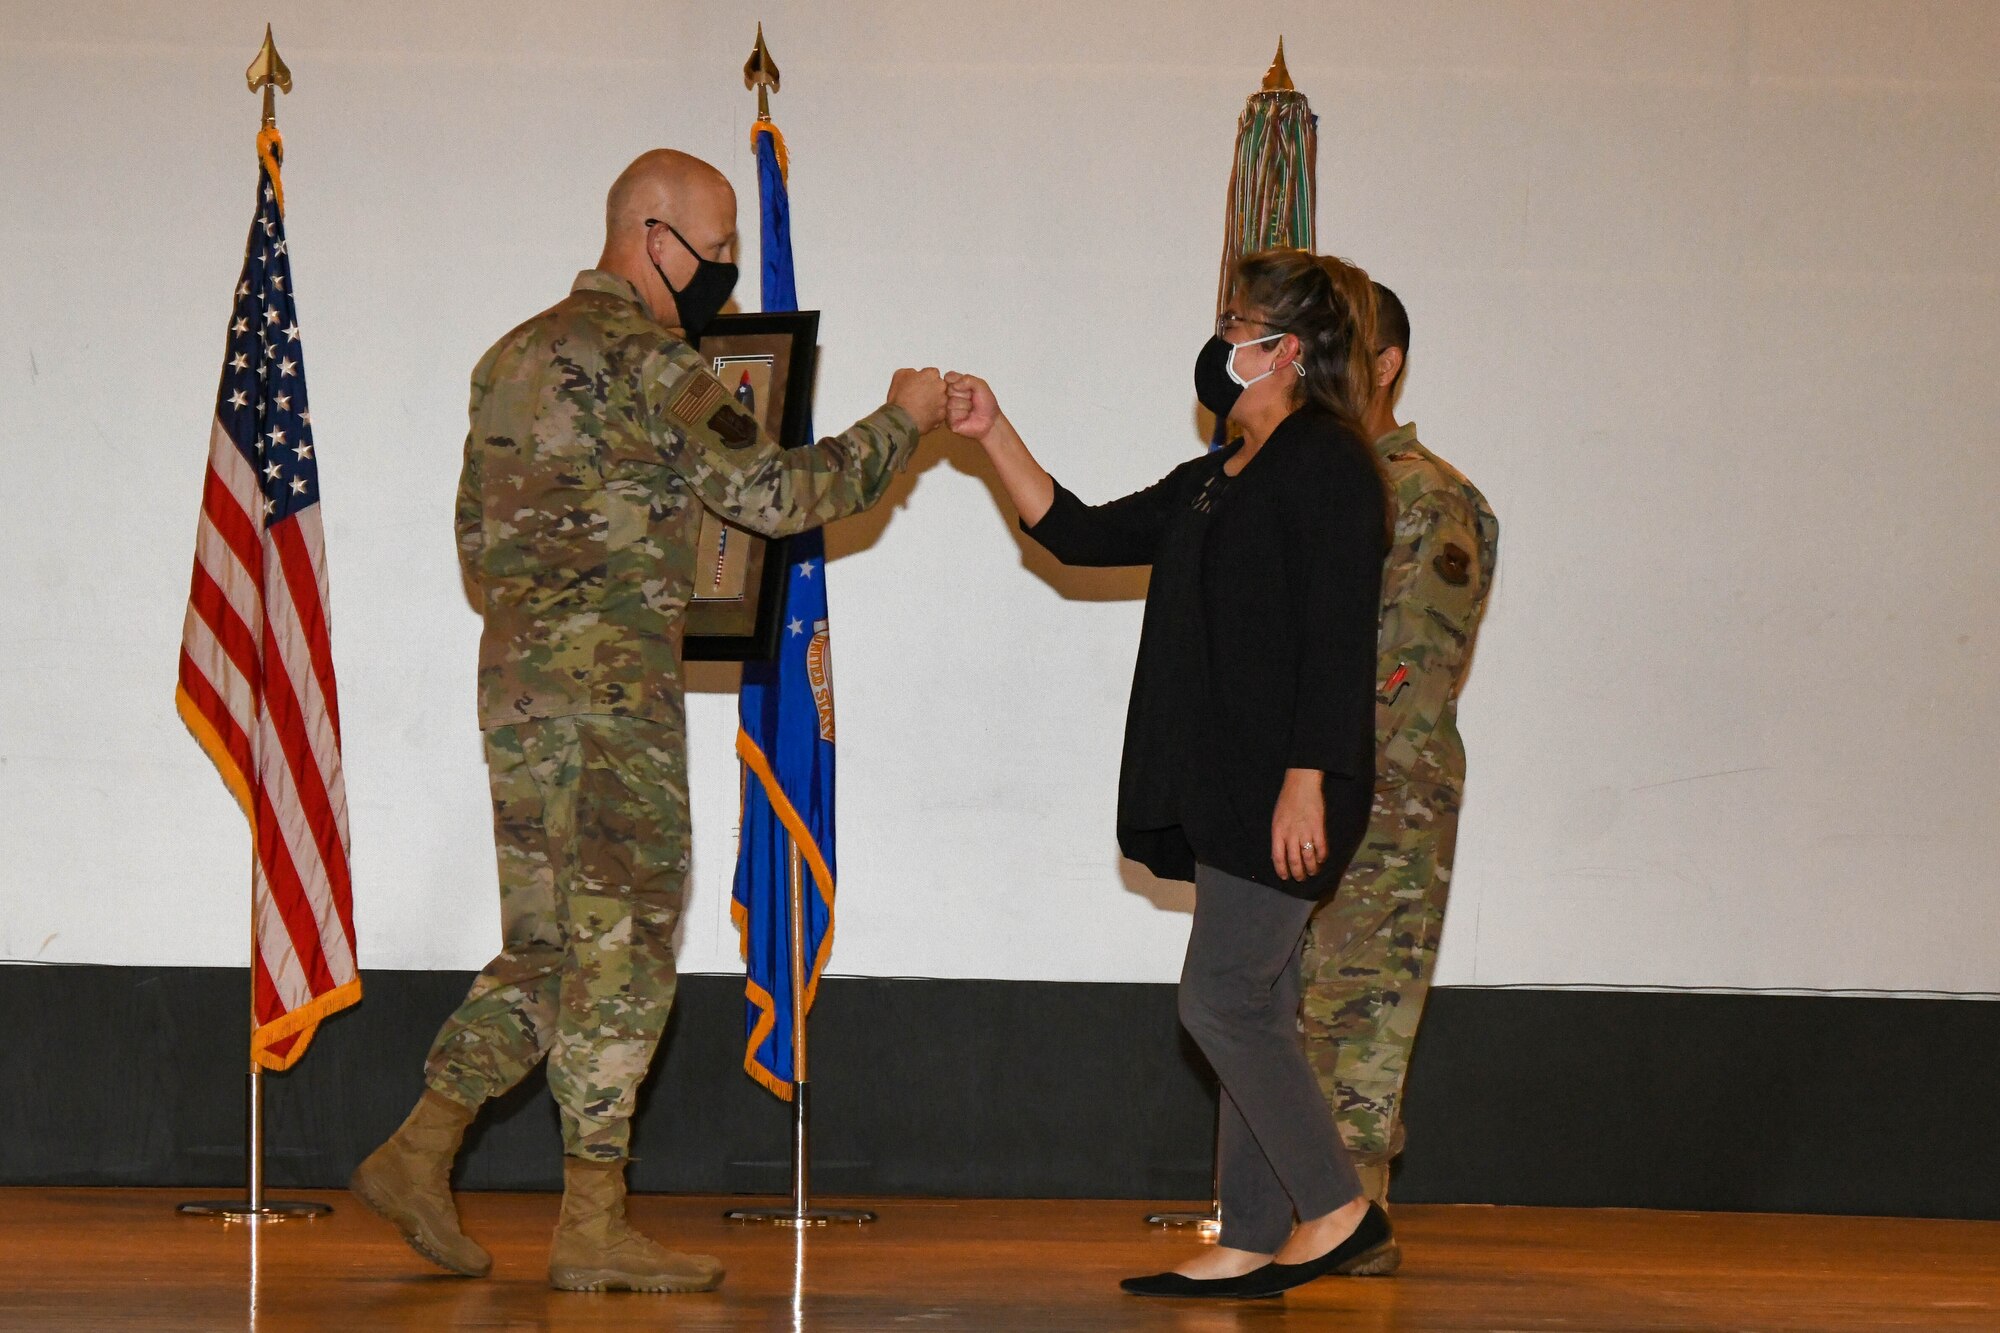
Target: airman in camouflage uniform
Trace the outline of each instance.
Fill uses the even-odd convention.
[[[1402,365],[1399,355],[1382,389],[1389,396],[1371,425],[1393,427],[1374,441],[1396,515],[1393,544],[1385,565],[1383,618],[1378,638],[1377,783],[1369,830],[1338,886],[1313,916],[1304,945],[1302,1025],[1310,1058],[1367,1190],[1378,1201],[1385,1199],[1389,1164],[1401,1149],[1400,1102],[1409,1056],[1427,994],[1446,905],[1465,773],[1465,754],[1456,719],[1458,691],[1466,673],[1497,557],[1498,522],[1480,492],[1457,470],[1419,443],[1414,425],[1395,426],[1390,406]]]
[[[568,1155],[612,1161],[625,1157],[632,1105],[671,1005],[676,983],[672,946],[691,851],[680,648],[702,508],[773,537],[817,526],[873,504],[916,446],[916,425],[902,408],[887,405],[840,436],[791,453],[778,448],[690,347],[650,317],[630,283],[605,271],[585,271],[568,299],[501,339],[476,368],[456,523],[462,569],[484,605],[478,697],[492,787],[506,945],[440,1033],[425,1068],[429,1087],[471,1107],[508,1089],[546,1056]]]
[[[806,449],[783,451],[713,374],[679,329],[675,305],[695,284],[671,286],[652,245],[678,243],[709,265],[734,245],[734,197],[711,167],[677,154],[647,154],[625,174],[641,173],[637,199],[612,190],[605,261],[578,276],[569,297],[501,338],[475,368],[455,525],[462,571],[485,616],[477,681],[498,849],[503,946],[438,1034],[425,1067],[426,1096],[403,1129],[357,1171],[353,1187],[422,1253],[455,1272],[483,1275],[491,1260],[460,1231],[447,1187],[451,1160],[477,1106],[513,1086],[544,1059],[561,1118],[567,1186],[550,1276],[559,1287],[701,1290],[721,1280],[714,1260],[668,1254],[623,1225],[623,1172],[635,1099],[667,1020],[677,984],[673,945],[691,855],[681,647],[703,508],[771,537],[809,529],[873,505],[943,414],[943,384],[935,372],[898,372],[889,402],[845,432]],[[702,229],[645,218],[643,240],[622,215],[657,212],[707,189],[716,258],[694,248]],[[652,170],[664,171],[676,189],[647,191]]]

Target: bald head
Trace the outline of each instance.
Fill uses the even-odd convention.
[[[598,267],[624,277],[637,288],[657,319],[676,328],[681,323],[670,288],[660,280],[662,271],[674,287],[684,287],[696,268],[696,257],[733,262],[736,244],[736,197],[728,179],[710,163],[674,149],[654,149],[639,156],[618,175],[606,198],[604,248]]]
[[[659,218],[680,223],[681,215],[677,208],[684,205],[721,204],[729,210],[733,227],[735,195],[727,179],[710,163],[673,149],[655,149],[642,154],[623,170],[610,189],[606,203],[606,240],[608,245],[632,229],[643,227],[646,218]]]

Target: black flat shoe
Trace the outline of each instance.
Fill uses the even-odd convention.
[[[1276,1291],[1251,1293],[1239,1289],[1252,1279],[1268,1271],[1268,1265],[1249,1274],[1228,1278],[1198,1279],[1171,1272],[1121,1280],[1120,1288],[1128,1294],[1149,1297],[1227,1299],[1259,1299],[1277,1295]]]
[[[1322,1277],[1332,1275],[1366,1276],[1382,1270],[1378,1267],[1392,1256],[1401,1259],[1387,1215],[1377,1204],[1371,1202],[1361,1222],[1347,1239],[1318,1258],[1297,1264],[1272,1263],[1238,1280],[1241,1288],[1237,1295],[1244,1298],[1274,1296]]]

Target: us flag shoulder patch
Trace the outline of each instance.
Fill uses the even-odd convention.
[[[669,411],[680,422],[690,424],[702,421],[721,403],[725,395],[724,387],[713,376],[697,371],[691,373],[670,405]]]

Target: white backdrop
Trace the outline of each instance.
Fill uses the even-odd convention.
[[[1464,710],[1472,772],[1442,982],[2000,991],[1995,666],[2000,421],[2000,7],[1982,3],[1206,3],[1022,4],[223,4],[53,6],[0,3],[0,541],[9,605],[0,630],[0,958],[127,963],[241,964],[247,844],[233,805],[172,712],[171,687],[223,327],[251,206],[256,108],[240,77],[270,17],[298,87],[283,103],[290,230],[328,520],[363,964],[472,968],[496,945],[492,855],[471,693],[477,621],[458,590],[449,528],[469,368],[499,332],[560,297],[597,252],[603,187],[636,151],[671,143],[715,160],[745,199],[745,303],[755,308],[754,189],[741,65],[760,17],[783,72],[801,298],[824,309],[819,424],[835,429],[876,404],[893,365],[935,363],[982,371],[1054,471],[1087,499],[1135,489],[1196,450],[1189,373],[1209,320],[1234,120],[1283,29],[1292,70],[1321,117],[1319,236],[1402,291],[1417,328],[1406,410],[1486,491],[1503,520],[1502,573]],[[841,732],[840,973],[1159,981],[1177,975],[1188,897],[1117,860],[1112,791],[1142,585],[1126,574],[1072,577],[1027,552],[993,508],[974,450],[942,440],[888,509],[835,530],[831,576]],[[706,671],[691,713],[698,857],[683,946],[690,971],[735,966],[726,910],[736,795],[729,672]]]

